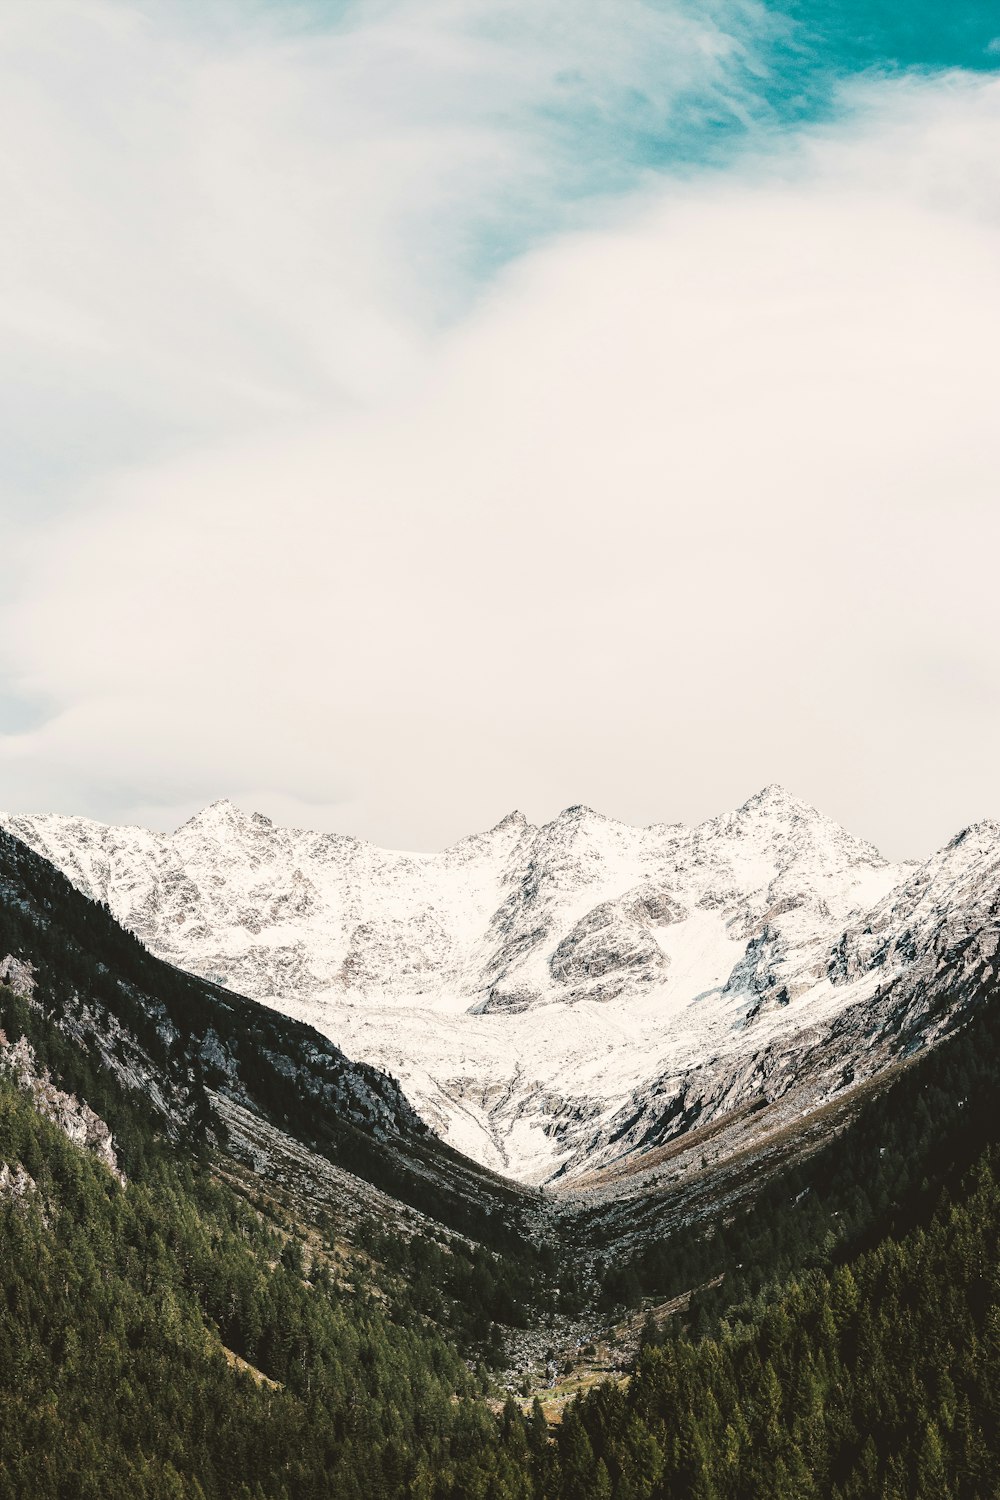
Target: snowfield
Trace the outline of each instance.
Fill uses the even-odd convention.
[[[544,1183],[637,1153],[755,1097],[776,1098],[813,1070],[816,1103],[890,1058],[885,996],[912,975],[924,988],[960,945],[967,976],[996,952],[1000,827],[980,823],[923,865],[895,865],[815,810],[772,785],[736,810],[697,826],[630,827],[578,806],[537,828],[518,814],[435,855],[386,851],[349,837],[276,827],[267,818],[219,801],[167,835],[69,817],[3,815],[0,822],[111,910],[159,956],[313,1024],[350,1055],[391,1072],[424,1118],[462,1152],[523,1182]]]

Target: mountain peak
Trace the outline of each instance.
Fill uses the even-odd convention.
[[[964,844],[970,844],[976,841],[980,846],[994,844],[1000,837],[1000,823],[996,820],[987,818],[969,825],[959,831],[949,842],[945,847],[949,849],[954,849]]]
[[[180,832],[184,829],[209,832],[219,830],[246,829],[252,827],[270,827],[272,822],[260,813],[247,813],[229,798],[222,798],[214,801],[187,819],[177,831]]]
[[[820,815],[815,808],[792,795],[781,784],[774,782],[766,785],[753,795],[738,810],[745,813],[753,811],[769,814],[788,812],[819,817]]]
[[[574,804],[562,809],[555,821],[559,823],[582,821],[586,819],[593,819],[605,821],[604,816],[588,806],[581,804]]]
[[[505,831],[509,829],[525,829],[528,825],[528,821],[524,813],[516,809],[509,813],[496,824],[494,831]]]

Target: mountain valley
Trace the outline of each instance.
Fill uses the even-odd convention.
[[[0,1495],[210,1497],[371,1496],[418,1500],[676,1500],[711,1493],[742,1500],[788,1478],[787,1495],[942,1495],[941,1474],[963,1475],[958,1495],[985,1500],[1000,1466],[991,1409],[1000,1278],[991,1226],[1000,1216],[996,1088],[1000,1082],[991,825],[969,830],[927,865],[895,869],[772,790],[724,822],[726,841],[747,848],[742,895],[712,887],[735,921],[737,961],[714,992],[716,1035],[750,1039],[742,1060],[720,1050],[712,1077],[731,1080],[717,1096],[693,1082],[681,1098],[636,1087],[646,1113],[607,1150],[601,1145],[542,1192],[462,1156],[432,1131],[387,1072],[352,1060],[305,1022],[158,958],[28,844],[0,831],[0,1232],[9,1316],[0,1319]],[[574,968],[551,902],[552,985],[596,985],[606,999],[544,990],[519,1009],[472,994],[468,1024],[505,1027],[529,1017],[583,1018],[665,992],[678,945],[629,964],[619,928],[635,918],[634,871],[590,872],[588,884],[627,915],[576,916],[571,931],[619,931],[612,961]],[[720,873],[713,831],[687,841],[686,898]],[[646,896],[640,911],[654,933],[692,921],[681,898]],[[807,1421],[798,1405],[819,1360],[834,1373]],[[954,1295],[934,1316],[919,1277],[947,1275]],[[780,912],[782,875],[745,889],[780,864],[804,897]],[[815,914],[837,911],[838,938],[810,935]],[[898,1361],[909,1361],[910,1403],[894,1406]],[[935,1403],[953,1379],[961,1422]],[[859,892],[891,889],[853,920]],[[852,1374],[858,1337],[867,1339],[863,1380]],[[812,1003],[823,1021],[809,1029],[794,1014]],[[877,1445],[862,1438],[875,1402]],[[904,1346],[890,1349],[890,1327],[907,1328]],[[781,1410],[779,1446],[767,1414]],[[881,1291],[886,1256],[897,1269]]]

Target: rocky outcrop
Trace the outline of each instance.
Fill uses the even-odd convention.
[[[33,1199],[38,1191],[37,1184],[20,1163],[0,1163],[0,1202],[5,1201],[18,1203]]]
[[[35,989],[35,980],[31,966],[8,953],[0,961],[0,982],[20,998],[32,1000]]]
[[[561,939],[548,959],[549,972],[570,1002],[587,997],[600,1000],[612,999],[641,986],[652,986],[665,974],[669,961],[652,934],[643,902],[605,902],[595,907]]]
[[[28,1041],[23,1037],[11,1044],[0,1031],[0,1065],[8,1071],[20,1087],[28,1092],[38,1113],[58,1127],[74,1144],[90,1152],[123,1184],[124,1178],[119,1167],[110,1128],[88,1104],[54,1086],[46,1072],[40,1068]]]

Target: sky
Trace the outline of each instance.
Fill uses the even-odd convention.
[[[299,826],[341,830],[396,848],[436,849],[519,808],[537,823],[580,801],[627,822],[699,821],[776,780],[897,857],[925,855],[971,821],[1000,815],[1000,402],[1000,13],[992,3],[714,0],[369,0],[361,4],[249,0],[8,0],[0,9],[0,327],[0,806],[170,827],[219,796]]]

